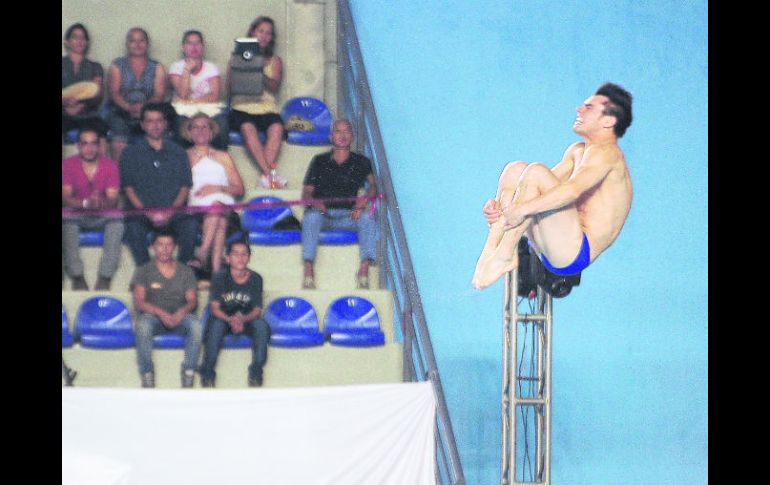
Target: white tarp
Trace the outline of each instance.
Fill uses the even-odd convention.
[[[89,388],[62,388],[62,485],[152,485],[156,484],[215,485],[257,484],[272,485],[357,485],[366,484],[435,485],[435,399],[430,382],[303,388],[240,390],[148,390]]]

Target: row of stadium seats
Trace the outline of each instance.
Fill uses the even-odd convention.
[[[250,244],[263,245],[289,245],[301,243],[301,230],[297,229],[281,230],[274,229],[276,223],[292,216],[292,211],[282,198],[274,196],[258,196],[249,200],[248,204],[256,207],[244,209],[241,219],[242,229],[248,233],[248,240]],[[320,233],[319,245],[343,245],[356,244],[358,240],[357,233],[353,231],[339,230],[327,230]],[[102,246],[104,238],[103,231],[82,230],[80,234],[80,246]],[[232,234],[231,239],[240,238],[242,234]]]
[[[332,116],[328,107],[320,100],[316,98],[303,96],[290,99],[285,104],[282,110],[282,115],[287,133],[287,143],[299,145],[325,145],[330,143],[330,137],[332,122]],[[233,145],[243,145],[243,140],[240,132],[232,131],[229,134],[229,143]],[[71,130],[65,136],[65,143],[72,144],[76,143],[78,130]],[[260,139],[264,143],[264,133],[260,132]],[[109,107],[104,107],[105,112],[109,111]]]
[[[333,301],[325,313],[323,333],[320,329],[317,313],[308,301],[299,297],[281,297],[276,299],[267,307],[264,316],[271,328],[270,345],[280,347],[306,347],[322,345],[327,340],[333,345],[353,347],[367,347],[384,345],[384,334],[381,330],[379,316],[373,304],[365,298],[354,296],[344,296]],[[74,324],[74,331],[70,332],[69,319],[62,304],[62,347],[70,347],[77,341],[84,348],[106,349],[127,348],[135,345],[131,313],[123,301],[110,296],[100,295],[85,300],[79,307]],[[172,334],[154,336],[154,347],[159,348],[184,348],[184,337]],[[246,336],[227,335],[224,342],[224,348],[250,348],[250,339]],[[201,321],[206,324],[209,314],[208,304],[202,314]]]

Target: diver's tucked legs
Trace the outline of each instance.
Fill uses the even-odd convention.
[[[492,265],[491,260],[495,255],[495,252],[505,235],[504,224],[505,222],[503,216],[489,226],[489,233],[485,244],[477,263],[476,269],[472,280],[472,284],[475,288],[480,289],[489,285],[482,276],[489,265],[498,266],[500,262]],[[524,170],[528,164],[522,161],[517,161],[507,164],[499,178],[497,193],[495,199],[500,206],[504,209],[511,203],[514,196],[519,185],[519,181]],[[511,264],[502,263],[506,267]],[[518,256],[514,254],[514,259]],[[512,268],[505,271],[510,271]]]
[[[504,231],[504,217],[492,224],[488,241],[477,264],[476,271],[472,280],[472,285],[477,289],[482,289],[492,284],[504,274],[518,266],[518,257],[517,250],[519,239],[530,227],[534,222],[529,235],[534,237],[539,247],[545,247],[541,237],[544,228],[538,226],[544,226],[567,229],[573,226],[580,228],[576,210],[572,205],[560,210],[528,217],[520,225]],[[519,176],[518,185],[510,205],[515,205],[537,197],[560,182],[555,175],[545,166],[539,163],[534,163],[524,167]],[[495,249],[491,249],[492,237],[498,237],[501,231],[504,233]],[[505,203],[501,201],[502,209],[506,209]],[[502,190],[503,197],[506,191]],[[570,233],[575,231],[566,231]]]

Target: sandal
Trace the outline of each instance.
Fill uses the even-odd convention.
[[[303,289],[314,289],[316,288],[314,278],[314,276],[304,276],[302,286]]]
[[[359,274],[356,275],[357,287],[359,289],[370,289],[369,278],[368,276],[363,276]]]

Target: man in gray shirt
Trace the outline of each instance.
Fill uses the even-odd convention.
[[[136,335],[137,358],[142,387],[155,387],[154,366],[152,360],[153,336],[170,332],[185,336],[185,346],[181,374],[182,387],[186,388],[193,387],[194,378],[202,337],[202,325],[193,312],[197,306],[197,283],[192,269],[174,260],[175,236],[168,228],[158,230],[152,243],[155,259],[136,269],[131,282],[135,310],[137,314]]]

